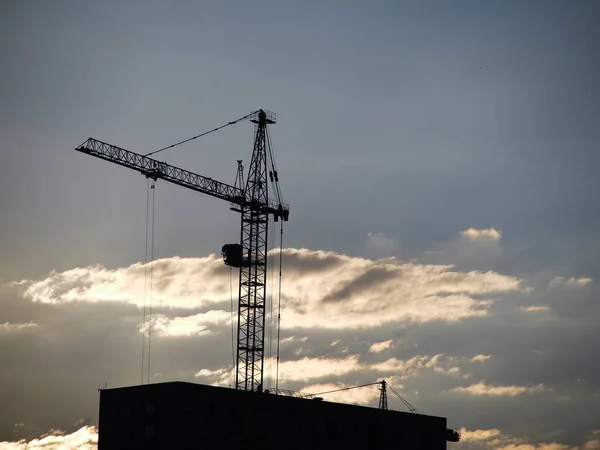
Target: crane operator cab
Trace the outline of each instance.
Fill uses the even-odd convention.
[[[227,244],[222,247],[221,254],[226,265],[239,268],[247,265],[247,258],[244,258],[242,245],[238,244]]]

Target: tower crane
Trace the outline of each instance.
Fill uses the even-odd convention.
[[[261,109],[213,131],[247,118],[255,124],[253,152],[245,184],[242,162],[238,160],[238,169],[235,185],[226,184],[159,161],[148,156],[199,137],[206,133],[145,155],[138,154],[92,138],[80,145],[75,150],[134,170],[155,181],[159,179],[229,202],[232,210],[240,213],[241,219],[240,243],[224,245],[221,250],[225,265],[239,269],[239,281],[236,372],[235,388],[247,391],[261,391],[263,383],[265,310],[266,289],[268,224],[271,216],[276,220],[289,221],[289,205],[283,203],[267,125],[276,123],[276,114]],[[274,187],[274,199],[269,197],[268,180]]]

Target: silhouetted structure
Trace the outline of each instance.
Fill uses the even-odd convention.
[[[211,448],[242,449],[326,449],[330,450],[358,448],[379,449],[400,448],[414,450],[444,450],[449,436],[445,418],[328,402],[317,399],[305,399],[180,382],[171,382],[100,390],[99,450],[136,449],[188,449]]]
[[[276,222],[289,220],[289,206],[283,202],[268,127],[276,122],[275,113],[260,109],[241,118],[209,131],[177,143],[143,155],[91,138],[79,146],[75,150],[134,170],[155,181],[160,179],[185,188],[227,201],[232,205],[231,209],[241,214],[241,242],[222,246],[222,254],[226,264],[239,269],[238,296],[238,326],[236,376],[235,385],[237,389],[260,392],[263,384],[265,321],[266,313],[266,296],[268,233],[270,217]],[[191,141],[205,135],[247,119],[255,124],[254,145],[247,178],[244,186],[244,167],[239,159],[235,185],[230,185],[159,161],[149,156]],[[280,228],[280,270],[283,245],[283,228]],[[275,197],[269,198],[269,180]]]

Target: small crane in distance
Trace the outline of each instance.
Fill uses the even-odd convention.
[[[223,245],[222,254],[225,264],[239,269],[238,323],[237,332],[236,389],[261,392],[263,383],[266,293],[268,226],[270,216],[276,221],[289,221],[289,206],[283,202],[268,129],[268,125],[276,123],[275,113],[261,109],[239,119],[210,131],[145,155],[139,154],[90,138],[74,150],[135,170],[155,181],[159,179],[229,202],[232,210],[241,214],[240,243]],[[149,155],[171,148],[245,119],[255,123],[253,151],[245,185],[242,161],[238,160],[238,169],[235,185],[229,185],[153,159]],[[269,197],[269,179],[273,187],[275,199]]]

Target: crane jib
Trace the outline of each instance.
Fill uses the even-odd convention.
[[[218,198],[225,200],[233,204],[259,211],[287,220],[289,216],[289,207],[271,201],[267,204],[247,201],[243,189],[182,169],[154,159],[95,139],[91,138],[74,150],[138,171],[146,177],[156,180],[161,179]]]

